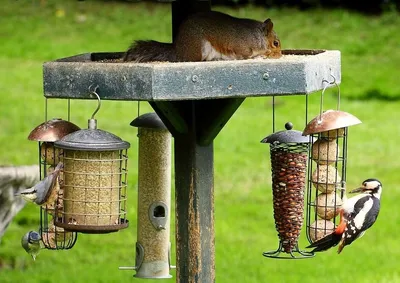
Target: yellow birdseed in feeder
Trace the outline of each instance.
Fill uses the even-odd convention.
[[[334,191],[336,187],[341,181],[341,179],[337,170],[335,167],[328,165],[318,165],[316,169],[313,173],[312,176],[312,180],[314,187],[323,193],[330,193]]]
[[[317,215],[323,219],[328,220],[329,220],[333,218],[338,215],[339,209],[342,205],[342,201],[340,197],[334,192],[330,193],[327,193],[329,194],[323,193],[319,194],[315,200],[315,205],[317,213]]]
[[[337,145],[336,140],[330,140],[320,139],[316,141],[315,141],[312,147],[312,159],[319,164],[330,164],[335,162],[337,158],[338,149]]]
[[[315,221],[309,226],[309,234],[312,242],[314,242],[333,232],[335,228],[334,222],[326,220],[320,219]]]
[[[64,150],[64,221],[69,224],[86,225],[113,225],[118,223],[120,215],[120,181],[121,179],[119,151],[92,151]]]

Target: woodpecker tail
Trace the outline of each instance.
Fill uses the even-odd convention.
[[[123,61],[146,62],[157,61],[168,61],[172,62],[176,61],[176,53],[174,47],[172,43],[163,43],[151,40],[149,41],[138,40],[138,41],[133,42],[129,49],[124,53]]]
[[[308,246],[306,247],[309,248],[315,248],[311,251],[314,252],[318,252],[325,251],[337,245],[340,241],[342,237],[342,234],[338,234],[334,232],[320,239]]]

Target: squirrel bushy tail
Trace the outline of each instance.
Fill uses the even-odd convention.
[[[123,59],[125,61],[143,62],[158,61],[168,61],[172,62],[176,61],[176,52],[172,43],[164,43],[156,41],[150,40],[147,41],[143,40],[140,40],[133,42],[129,49],[125,52]]]

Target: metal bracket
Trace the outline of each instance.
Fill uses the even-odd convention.
[[[136,251],[135,266],[121,267],[118,268],[121,270],[139,270],[139,269],[143,262],[144,256],[144,249],[142,245],[140,243],[136,242]]]
[[[169,268],[172,269],[176,269],[176,266],[172,265],[171,264],[171,242],[169,243],[168,252],[168,260]]]

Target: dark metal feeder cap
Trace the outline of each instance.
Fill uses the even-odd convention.
[[[292,131],[293,125],[291,122],[287,122],[285,125],[286,130],[279,131],[272,134],[268,136],[261,140],[261,143],[292,143],[309,143],[309,137],[307,136],[303,136],[301,131],[293,130]]]
[[[73,132],[80,130],[80,127],[68,121],[64,120],[60,118],[54,118],[39,125],[32,130],[27,139],[30,140],[48,142],[54,142],[59,140],[65,136]]]
[[[146,128],[163,129],[167,130],[167,128],[157,114],[153,112],[149,112],[151,113],[146,113],[134,119],[130,124],[131,126],[141,128],[141,127]]]
[[[115,135],[106,131],[98,129],[84,129],[72,133],[64,137],[60,141],[55,142],[55,146],[64,149],[76,150],[99,151],[108,151],[126,149],[130,147],[130,143],[122,140],[122,139]]]

